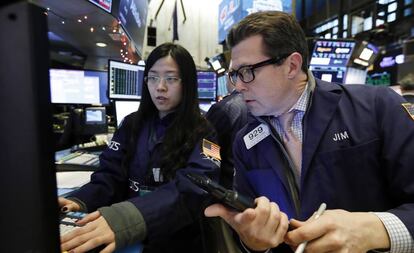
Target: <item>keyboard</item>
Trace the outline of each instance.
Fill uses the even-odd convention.
[[[65,156],[61,157],[60,158],[60,159],[55,162],[57,171],[95,171],[98,167],[99,169],[99,155],[81,152],[79,151],[77,152],[71,153]]]
[[[86,214],[87,213],[79,212],[69,212],[61,215],[59,227],[60,232],[60,236],[61,236],[71,231],[77,227],[79,227],[80,226],[76,224],[76,220],[77,221],[83,218]]]

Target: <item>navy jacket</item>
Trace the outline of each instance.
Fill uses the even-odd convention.
[[[236,168],[235,185],[237,190],[252,197],[266,196],[279,205],[282,211],[286,212],[290,218],[307,220],[323,201],[327,204],[328,209],[344,209],[350,211],[369,211],[390,212],[398,216],[407,227],[412,236],[414,235],[414,122],[401,105],[404,101],[398,94],[386,87],[369,87],[362,85],[342,85],[316,80],[316,86],[311,95],[310,103],[303,120],[303,129],[302,172],[300,186],[298,190],[299,205],[296,209],[286,174],[288,164],[281,147],[275,138],[269,135],[248,150],[243,139],[266,118],[252,117],[249,122],[237,135],[234,150]]]
[[[220,150],[222,159],[221,164],[221,169],[220,184],[227,188],[231,188],[233,183],[234,165],[232,151],[232,147],[236,134],[248,121],[248,109],[240,93],[234,91],[219,102],[212,105],[206,115],[206,117],[215,128],[217,132],[220,146]]]
[[[158,159],[163,137],[167,128],[172,121],[171,114],[161,120],[157,118],[144,124],[139,134],[136,152],[131,164],[127,169],[122,166],[127,150],[126,150],[129,132],[124,121],[121,127],[115,133],[109,147],[100,155],[100,169],[92,174],[91,181],[70,197],[81,199],[87,206],[89,212],[93,211],[100,207],[127,200],[134,204],[142,214],[147,226],[147,237],[146,242],[154,247],[165,247],[165,249],[154,249],[149,252],[179,252],[174,247],[186,249],[191,248],[190,243],[193,238],[199,236],[198,219],[202,214],[205,193],[183,176],[189,172],[195,172],[207,175],[214,180],[218,180],[219,170],[219,164],[202,154],[201,140],[195,147],[188,160],[186,167],[178,170],[173,180],[161,183],[155,181],[152,168],[158,168]],[[216,143],[213,129],[211,136],[205,138]],[[151,193],[143,195],[143,190],[149,188],[153,189]],[[133,120],[133,113],[125,118],[126,122]]]

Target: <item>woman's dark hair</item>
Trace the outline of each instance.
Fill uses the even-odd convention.
[[[284,12],[278,11],[264,11],[262,12],[257,12],[249,15],[242,20],[229,31],[227,38],[227,43],[230,48],[234,47],[243,40],[255,35],[262,35],[265,50],[265,54],[271,57],[278,57],[282,55],[298,52],[302,55],[303,61],[301,68],[307,74],[308,66],[308,57],[309,59],[308,47],[305,35],[299,24],[293,16]]]
[[[171,43],[164,43],[153,50],[148,57],[145,67],[144,74],[145,78],[149,71],[158,60],[163,58],[169,56],[177,63],[181,80],[182,90],[182,99],[175,111],[176,115],[173,121],[167,130],[163,141],[163,145],[161,155],[160,167],[165,179],[171,179],[175,174],[176,170],[185,166],[190,154],[198,141],[212,131],[208,122],[201,116],[197,94],[197,76],[196,67],[192,57],[186,49],[179,45]],[[136,152],[137,141],[142,125],[148,120],[158,116],[158,111],[150,96],[147,84],[144,82],[142,88],[142,97],[139,109],[134,115],[133,120],[128,127],[131,129],[127,154],[123,166],[128,166]]]

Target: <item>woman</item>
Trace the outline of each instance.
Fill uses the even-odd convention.
[[[63,211],[79,210],[88,212],[97,211],[90,214],[81,221],[85,226],[61,237],[63,250],[73,250],[77,252],[83,252],[104,244],[105,252],[109,252],[140,240],[144,245],[144,252],[199,252],[201,246],[198,219],[202,214],[203,193],[185,177],[185,173],[192,172],[205,174],[212,178],[217,179],[219,171],[218,157],[207,146],[216,144],[209,142],[215,140],[213,129],[201,115],[198,107],[196,69],[192,56],[182,47],[169,42],[158,47],[149,55],[144,73],[144,81],[141,104],[138,111],[126,117],[120,128],[114,135],[108,149],[103,152],[100,159],[101,168],[92,175],[90,182],[66,199],[60,198],[59,203]]]

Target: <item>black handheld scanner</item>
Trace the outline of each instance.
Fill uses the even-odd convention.
[[[253,199],[243,196],[239,194],[235,191],[227,189],[212,180],[204,175],[193,173],[187,173],[186,176],[195,184],[216,198],[216,199],[230,207],[240,212],[241,212],[248,208],[255,208],[255,204]]]

